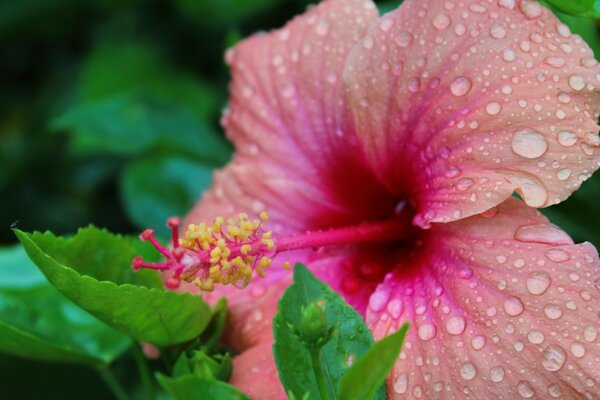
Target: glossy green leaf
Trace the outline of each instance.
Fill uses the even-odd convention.
[[[156,148],[163,150],[174,150],[217,165],[223,164],[229,157],[230,147],[223,138],[187,108],[162,100],[150,95],[129,92],[97,101],[84,103],[74,107],[54,121],[53,128],[72,132],[72,146],[77,153],[87,154],[94,153],[108,153],[120,155],[133,155]]]
[[[223,296],[212,309],[212,315],[211,320],[207,328],[203,333],[200,339],[202,346],[215,351],[221,341],[227,318],[227,299]]]
[[[108,326],[75,305],[49,284],[41,273],[27,256],[21,244],[12,247],[0,249],[0,351],[14,355],[38,360],[85,363],[97,366],[110,363],[122,354],[131,344],[131,340]]]
[[[543,1],[562,12],[575,16],[595,18],[600,18],[600,0],[543,0]]]
[[[571,235],[577,243],[586,241],[590,241],[598,248],[600,248],[600,230],[598,224],[592,216],[596,216],[600,215],[600,203],[598,200],[600,197],[600,174],[597,173],[582,185],[580,189],[574,193],[571,197],[561,204],[546,208],[541,210],[552,222]]]
[[[340,381],[339,395],[338,400],[373,399],[377,391],[384,383],[399,356],[409,325],[405,324],[395,333],[387,336],[373,345],[365,354],[356,360]]]
[[[142,229],[151,227],[164,236],[168,230],[165,225],[166,218],[176,215],[181,216],[186,214],[200,197],[201,193],[208,188],[212,180],[212,168],[185,157],[164,155],[160,157],[149,157],[134,162],[127,166],[120,180],[122,202],[129,217],[133,221]]]
[[[274,354],[281,381],[286,391],[301,399],[307,392],[310,399],[321,399],[311,355],[312,350],[300,337],[302,312],[310,303],[316,303],[323,307],[329,327],[333,327],[333,335],[319,351],[320,363],[324,372],[327,390],[330,398],[336,398],[340,380],[354,360],[366,353],[373,343],[372,337],[361,316],[338,295],[312,275],[306,267],[297,264],[294,271],[294,282],[285,292],[278,305],[278,311],[274,320]],[[376,399],[385,399],[385,391],[378,391]]]
[[[146,243],[140,243],[134,239],[113,235],[103,230],[91,227],[80,230],[76,236],[70,239],[59,238],[49,233],[37,233],[30,234],[17,230],[16,234],[30,257],[50,282],[55,287],[76,304],[111,326],[137,340],[144,341],[160,346],[165,346],[190,340],[198,336],[210,321],[210,309],[200,296],[193,296],[189,294],[172,292],[159,288],[161,284],[157,276],[151,271],[132,272],[131,261],[133,257],[148,251],[149,247]]]
[[[165,391],[170,395],[171,399],[176,400],[220,399],[235,400],[250,400],[249,398],[230,385],[218,380],[211,380],[191,375],[186,375],[174,378],[170,378],[157,372],[156,378]]]

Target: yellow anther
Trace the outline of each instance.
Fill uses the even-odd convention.
[[[291,265],[290,262],[287,261],[283,263],[285,264],[283,265],[284,269],[288,270],[291,269]]]
[[[260,219],[265,222],[269,220],[269,217],[266,211],[262,211],[259,215]]]
[[[219,247],[216,247],[211,250],[210,255],[211,258],[218,257],[221,255],[222,251],[223,250]]]
[[[246,244],[241,246],[240,251],[243,255],[247,255],[252,249],[252,247],[250,245]]]
[[[271,239],[265,239],[263,238],[260,242],[266,246],[268,250],[272,250],[275,248],[275,244],[273,240]]]
[[[269,266],[272,262],[272,259],[268,257],[263,256],[260,260],[259,266],[263,268],[265,268]]]
[[[248,219],[248,214],[244,213],[240,213],[238,216],[238,218],[240,221],[244,221]]]
[[[268,231],[262,234],[262,236],[263,239],[269,239],[271,238],[273,233],[271,232],[273,231]]]

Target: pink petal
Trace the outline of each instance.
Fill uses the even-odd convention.
[[[294,19],[284,27],[266,34],[257,34],[247,39],[228,52],[227,59],[232,71],[230,109],[224,114],[223,123],[229,137],[236,147],[236,154],[232,163],[217,179],[215,187],[200,208],[206,208],[205,202],[219,201],[219,195],[236,197],[235,203],[253,206],[251,212],[267,208],[276,222],[297,227],[347,224],[348,220],[372,216],[377,204],[395,202],[374,177],[352,131],[347,132],[342,115],[346,107],[341,92],[341,77],[347,54],[377,16],[377,9],[371,1],[359,0],[327,0],[312,8],[305,14]]]
[[[344,79],[353,107],[357,129],[366,146],[370,163],[390,189],[414,201],[419,214],[415,220],[419,225],[456,220],[484,211],[500,203],[516,189],[530,207],[543,207],[565,200],[599,165],[600,153],[597,120],[600,104],[600,70],[591,50],[579,36],[574,35],[549,11],[536,2],[527,0],[472,1],[406,0],[399,9],[382,17],[352,51],[345,70]]]
[[[390,398],[505,399],[534,398],[597,398],[600,394],[600,321],[598,305],[600,301],[600,262],[596,250],[588,243],[574,245],[568,236],[550,223],[544,216],[515,199],[509,200],[485,214],[449,224],[435,224],[422,238],[422,247],[389,274],[370,299],[366,319],[376,338],[381,338],[408,320],[412,325],[404,349],[389,380],[388,390]]]

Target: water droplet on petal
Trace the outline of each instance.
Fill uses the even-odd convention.
[[[498,383],[502,381],[504,379],[505,373],[503,368],[499,366],[495,366],[497,367],[493,367],[490,371],[490,378],[494,383]]]
[[[440,30],[447,28],[450,25],[451,21],[449,17],[445,14],[439,14],[434,18],[433,23],[434,27]]]
[[[559,170],[556,175],[557,175],[557,178],[562,181],[566,180],[571,177],[571,170],[567,168],[566,168]]]
[[[519,299],[515,297],[511,297],[511,298],[506,299],[504,303],[504,308],[507,314],[511,316],[517,316],[524,312],[524,306],[520,299]]]
[[[481,350],[485,345],[486,340],[484,336],[480,335],[477,335],[472,338],[471,343],[473,349],[477,350]]]
[[[537,1],[531,0],[523,0],[520,4],[520,11],[529,19],[534,19],[541,16],[543,10],[541,5]]]
[[[387,304],[390,294],[389,290],[379,290],[372,294],[369,300],[369,306],[373,311],[378,312],[384,309]]]
[[[544,293],[549,287],[551,282],[551,279],[548,273],[544,272],[534,272],[527,278],[526,285],[529,292],[534,295],[540,295]]]
[[[432,339],[436,336],[437,330],[435,326],[435,325],[428,323],[421,325],[418,330],[418,335],[420,339],[424,341],[428,341]]]
[[[585,83],[584,79],[580,76],[576,75],[573,75],[569,77],[569,84],[571,88],[577,91],[579,91],[585,88]]]
[[[561,348],[557,346],[549,346],[544,352],[542,356],[542,365],[547,371],[555,372],[561,369],[564,364],[566,359],[566,355],[565,351]]]
[[[520,396],[524,398],[532,398],[535,393],[535,392],[533,388],[529,382],[525,381],[520,381],[517,386],[517,390]]]
[[[597,337],[597,330],[592,326],[587,326],[584,330],[583,334],[586,341],[591,343],[595,341]]]
[[[558,141],[562,146],[569,147],[575,145],[577,142],[577,136],[574,132],[568,131],[560,131],[558,135]]]
[[[546,257],[550,260],[554,262],[562,262],[567,261],[570,259],[570,255],[566,251],[558,249],[551,249],[546,252]]]
[[[408,377],[406,373],[402,373],[404,374],[401,374],[395,379],[393,384],[394,390],[397,394],[402,394],[406,393],[408,386]]]
[[[544,308],[544,313],[548,318],[552,320],[556,320],[560,318],[563,314],[562,310],[558,305],[554,304],[547,304]]]
[[[394,19],[390,18],[382,18],[379,24],[380,29],[385,32],[389,31],[392,27],[394,24]]]
[[[486,108],[486,112],[490,115],[495,115],[499,114],[502,109],[502,107],[500,104],[500,103],[494,101],[487,104]]]
[[[500,24],[496,24],[492,26],[490,30],[490,34],[493,38],[500,39],[504,38],[507,34],[507,32],[504,26]]]
[[[467,380],[471,380],[475,378],[477,374],[477,370],[475,366],[472,362],[464,362],[460,367],[460,373],[463,379]]]
[[[582,358],[585,354],[586,350],[583,344],[582,344],[578,342],[574,342],[571,346],[571,352],[575,358]]]
[[[411,43],[413,39],[412,33],[404,31],[406,32],[401,32],[395,39],[396,44],[401,47],[405,48],[409,46]]]
[[[472,87],[472,80],[466,77],[462,76],[453,81],[450,87],[451,92],[453,95],[458,97],[463,96],[470,91]]]
[[[561,390],[559,385],[558,384],[554,384],[547,387],[548,391],[548,392],[551,397],[555,398],[559,398],[562,394],[562,390]]]
[[[572,240],[565,232],[553,225],[547,224],[534,224],[536,225],[520,226],[515,233],[515,239],[522,242],[531,243],[536,243],[560,245],[568,245],[573,244]]]
[[[446,328],[448,332],[449,333],[453,335],[459,335],[463,333],[466,327],[466,321],[464,317],[460,316],[454,316],[448,320],[446,324]]]
[[[528,333],[527,338],[530,343],[535,344],[539,344],[543,343],[545,339],[544,335],[541,331],[535,330],[533,330]]]
[[[516,154],[529,159],[533,159],[541,157],[548,149],[548,145],[543,135],[537,132],[530,130],[520,130],[514,134],[512,141],[512,149]]]

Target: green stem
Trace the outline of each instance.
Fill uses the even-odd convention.
[[[106,384],[110,389],[116,399],[121,400],[129,400],[127,395],[118,381],[112,372],[108,367],[98,367],[97,370],[99,374]]]
[[[133,353],[135,361],[137,365],[144,389],[146,399],[151,400],[155,399],[155,393],[154,384],[151,372],[149,368],[147,359],[144,355],[139,343],[135,343],[133,346]]]
[[[330,394],[323,370],[320,355],[320,349],[311,349],[310,352],[313,369],[317,383],[318,388],[320,393],[321,400],[332,400]]]

